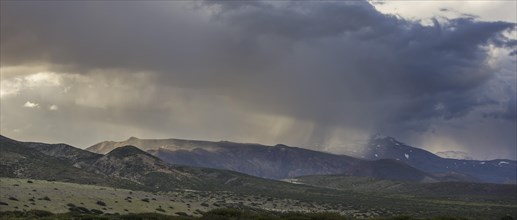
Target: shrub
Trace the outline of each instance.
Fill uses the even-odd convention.
[[[179,218],[157,213],[141,213],[137,214],[129,214],[123,215],[115,219],[128,220],[166,220],[170,219],[171,220],[182,219],[184,218]]]
[[[219,209],[214,209],[207,212],[203,216],[203,217],[207,216],[218,216],[230,218],[234,217],[238,217],[242,215],[242,211],[236,209],[226,208],[217,208]]]
[[[179,216],[188,216],[188,214],[184,212],[176,212],[175,214]]]
[[[106,203],[102,201],[97,201],[96,204],[100,206],[106,206]]]
[[[49,217],[55,215],[52,213],[47,211],[39,210],[32,210],[28,211],[23,211],[25,212],[19,211],[14,211],[0,212],[0,217],[1,215],[2,219],[25,219],[44,218]]]
[[[101,211],[96,209],[92,209],[89,211],[93,214],[95,214],[99,215],[105,213]]]
[[[69,207],[69,211],[73,213],[89,214],[90,212],[90,210],[84,207],[76,206],[74,207]]]
[[[42,217],[49,217],[53,215],[54,215],[54,214],[48,211],[40,210],[31,210],[26,213],[30,216],[39,217],[41,218]]]

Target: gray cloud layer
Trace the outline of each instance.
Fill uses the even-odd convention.
[[[255,133],[259,142],[280,142],[304,145],[320,144],[331,145],[336,152],[350,133],[366,134],[380,131],[417,144],[422,143],[422,135],[435,138],[459,139],[456,144],[481,156],[489,144],[500,149],[498,157],[516,158],[516,136],[505,131],[516,131],[516,87],[511,80],[515,81],[515,55],[496,65],[492,63],[494,49],[503,48],[510,53],[517,42],[504,36],[515,28],[515,24],[504,22],[482,22],[469,17],[436,21],[430,26],[378,12],[369,2],[356,1],[334,2],[260,2],[210,1],[197,2],[2,2],[1,25],[1,67],[41,65],[46,64],[48,71],[68,73],[67,84],[74,85],[77,91],[52,101],[75,109],[68,117],[71,121],[94,119],[100,122],[110,118],[111,124],[137,127],[145,133],[186,134],[200,138],[245,139]],[[298,121],[274,136],[261,130],[269,126],[260,124],[259,115]],[[2,102],[25,102],[36,97],[22,92],[14,99],[2,98]],[[3,108],[2,117],[14,117],[14,110]],[[94,91],[81,89],[92,85],[104,95],[95,95]],[[300,132],[300,124],[310,124],[308,131]],[[476,123],[481,123],[485,129],[475,129]],[[48,101],[48,97],[39,97],[39,102]],[[482,132],[487,129],[506,132]],[[83,78],[94,81],[78,83]]]

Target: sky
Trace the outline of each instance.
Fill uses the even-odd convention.
[[[104,140],[124,140],[132,136],[143,138],[174,138],[271,144],[283,144],[336,153],[363,146],[372,135],[379,133],[393,137],[408,144],[434,152],[454,150],[464,152],[476,159],[517,158],[517,16],[517,1],[361,1],[153,1],[147,2],[125,1],[1,1],[0,28],[0,102],[0,131],[2,135],[19,140],[70,144],[83,149]]]

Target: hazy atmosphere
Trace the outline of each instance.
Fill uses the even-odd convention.
[[[380,1],[245,1],[241,1],[63,2],[2,1],[0,18],[1,134],[24,141],[63,142],[83,149],[103,140],[123,140],[133,136],[141,138],[173,138],[274,144],[278,143],[337,153],[346,148],[359,148],[375,133],[392,136],[401,141],[434,152],[453,150],[465,152],[474,159],[517,158],[517,1],[390,2]]]

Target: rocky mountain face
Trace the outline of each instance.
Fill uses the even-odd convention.
[[[436,182],[446,179],[450,181],[470,181],[474,178],[453,174],[445,176],[426,173],[401,162],[393,160],[365,160],[343,155],[339,155],[282,145],[268,146],[257,144],[247,144],[228,142],[215,142],[169,139],[156,140],[152,139],[140,139],[133,137],[125,141],[117,142],[110,141],[97,144],[87,149],[92,152],[101,153],[129,144],[136,146],[165,161],[172,164],[197,167],[203,167],[230,170],[270,179],[282,179],[308,175],[344,174],[358,176],[366,176],[375,178],[425,182]]]
[[[150,155],[135,147],[131,146],[125,146],[123,147],[117,148],[103,156],[99,158],[87,167],[87,170],[100,174],[126,179],[140,183],[141,183],[147,173],[152,172],[174,173],[170,166],[154,156]]]
[[[104,155],[88,152],[68,145],[21,142],[0,136],[0,177],[28,178],[110,186],[121,188],[144,190],[156,190],[165,191],[181,189],[208,190],[223,190],[239,192],[261,192],[273,194],[286,191],[296,195],[301,191],[312,189],[312,187],[295,185],[278,181],[263,179],[231,171],[179,166],[169,164],[156,157],[133,146],[125,146],[117,148]],[[78,161],[83,165],[77,166]]]
[[[90,152],[67,145],[63,144],[50,144],[27,142],[19,142],[0,135],[0,176],[7,177],[30,178],[71,182],[86,184],[95,184],[134,188],[153,188],[156,186],[143,183],[150,182],[148,177],[155,173],[160,173],[169,183],[171,187],[188,186],[195,187],[195,184],[191,184],[190,179],[183,177],[188,176],[188,172],[182,172],[172,166],[149,154],[135,147],[129,146],[120,147],[104,155]],[[192,177],[192,179],[197,181],[197,179]]]
[[[409,146],[391,137],[382,137],[371,138],[371,141],[359,151],[358,150],[344,152],[347,154],[362,158],[371,160],[382,159],[392,159],[403,162],[423,171],[441,176],[445,178],[449,176],[457,177],[459,175],[469,178],[476,179],[482,182],[497,183],[517,183],[517,161],[501,159],[485,161],[470,160],[443,158],[422,149]]]
[[[73,164],[74,166],[79,168],[88,166],[90,164],[101,157],[102,155],[79,149],[66,144],[50,144],[31,142],[25,142],[24,145],[28,147],[36,150],[46,155],[57,158],[61,159],[66,160]]]

